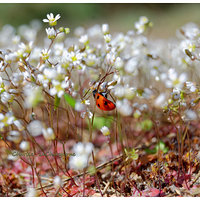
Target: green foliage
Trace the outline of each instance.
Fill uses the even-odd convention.
[[[55,111],[58,107],[60,103],[60,99],[56,94],[54,101],[54,109]]]
[[[127,149],[125,149],[125,153],[128,158],[133,160],[137,160],[138,158],[139,157],[134,148],[128,151]]]
[[[90,167],[89,165],[88,171],[90,175],[94,175],[96,173],[96,169],[95,166],[91,165]]]
[[[65,93],[64,96],[65,101],[73,108],[75,108],[75,106],[76,100],[68,94]]]
[[[148,119],[147,120],[143,120],[140,124],[141,129],[144,131],[150,131],[152,129],[153,125],[152,121]]]
[[[107,126],[109,129],[113,121],[113,117],[108,117],[110,118],[106,117],[108,118],[102,117],[94,117],[93,126],[94,129],[100,129],[104,126]],[[89,125],[89,121],[87,120],[88,125]]]
[[[163,141],[159,141],[158,145],[157,143],[156,146],[152,149],[150,149],[148,148],[144,150],[149,154],[156,154],[160,148],[160,151],[164,152],[162,153],[167,153],[168,152],[168,148]]]

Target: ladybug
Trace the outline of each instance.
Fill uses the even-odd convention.
[[[106,111],[110,111],[114,109],[116,108],[114,107],[116,107],[114,103],[107,99],[107,94],[106,92],[102,92],[98,93],[96,89],[93,91],[93,95],[96,100],[96,104],[99,109]]]

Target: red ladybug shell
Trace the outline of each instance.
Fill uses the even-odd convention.
[[[106,111],[110,111],[114,109],[116,108],[114,107],[116,107],[114,103],[107,99],[107,94],[105,93],[98,93],[97,90],[94,90],[93,93],[95,99],[96,97],[96,104],[99,109]]]

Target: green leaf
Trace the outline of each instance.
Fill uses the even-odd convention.
[[[141,130],[142,129],[144,131],[150,131],[152,129],[153,125],[152,121],[148,119],[143,121],[140,123]]]
[[[88,169],[88,171],[90,175],[94,175],[96,173],[96,169],[95,166],[90,166]]]
[[[134,148],[128,151],[127,149],[125,149],[125,153],[127,157],[133,160],[137,160],[138,158],[139,157]]]
[[[76,100],[68,94],[65,93],[64,96],[65,101],[73,108],[75,108],[75,106]]]
[[[112,122],[113,122],[113,117],[108,117],[110,118],[106,117],[108,118],[102,117],[94,117],[93,126],[94,129],[100,129],[104,126],[107,126],[109,128],[110,127]],[[89,127],[89,122],[87,119],[87,121]]]
[[[152,149],[150,149],[148,148],[144,150],[149,154],[153,154],[157,153],[160,148],[160,151],[164,152],[162,153],[167,153],[168,151],[168,147],[166,147],[165,143],[163,141],[159,141],[159,143]]]
[[[54,102],[54,109],[55,111],[58,107],[60,103],[60,99],[56,94]]]

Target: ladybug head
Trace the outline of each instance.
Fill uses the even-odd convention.
[[[93,91],[93,95],[95,98],[96,92],[97,94],[97,89],[96,89],[94,90]]]

